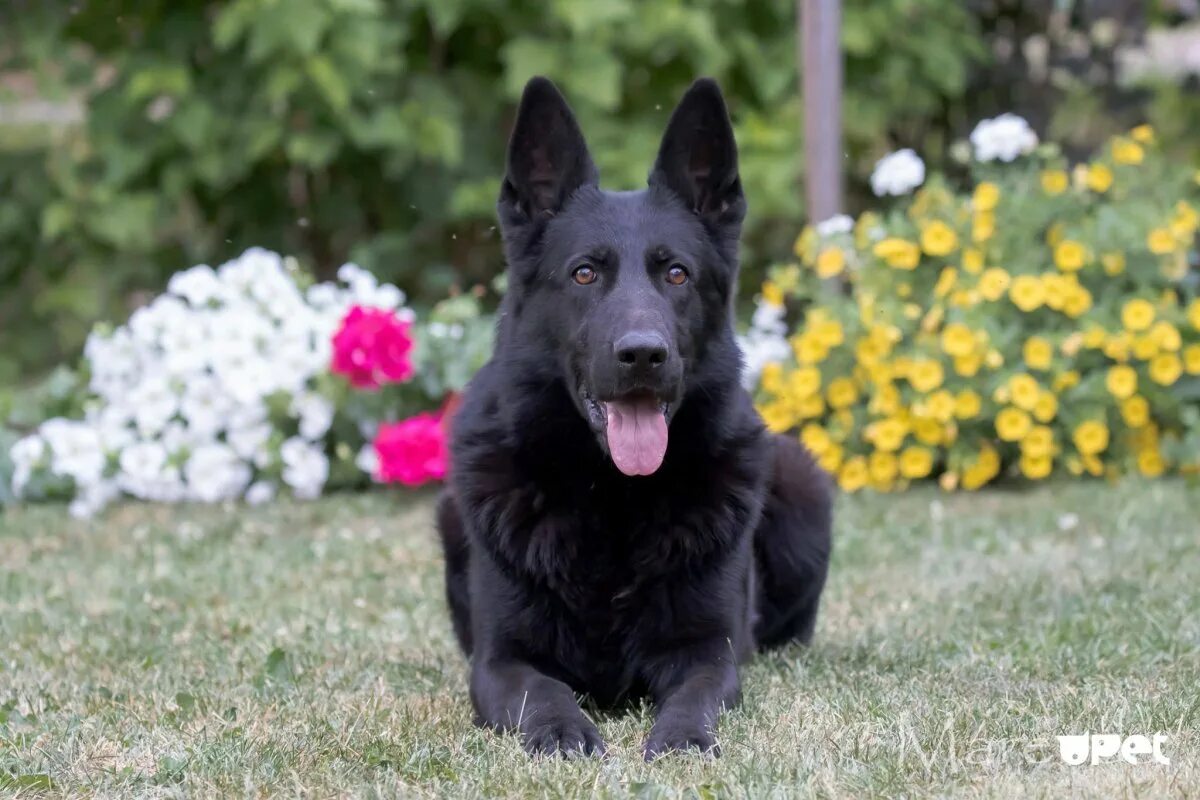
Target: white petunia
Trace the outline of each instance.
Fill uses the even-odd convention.
[[[186,386],[180,404],[180,415],[189,427],[198,433],[215,434],[224,428],[228,414],[232,411],[233,402],[219,381],[207,376],[193,378]]]
[[[372,443],[366,443],[360,450],[356,457],[355,462],[356,466],[363,472],[374,476],[378,467],[378,455]]]
[[[283,479],[292,489],[296,497],[303,499],[312,499],[319,496],[328,478],[329,470],[329,461],[322,450],[298,437],[294,437],[284,442],[280,450],[280,457],[284,466]]]
[[[68,507],[69,514],[78,519],[86,519],[92,517],[100,511],[119,495],[119,488],[114,481],[97,480],[77,487],[76,495]]]
[[[300,436],[309,441],[316,441],[322,438],[328,431],[333,421],[335,410],[333,404],[316,393],[304,393],[298,395],[293,399],[290,409],[292,415],[298,417]]]
[[[242,461],[230,447],[217,443],[197,447],[191,454],[184,468],[184,477],[190,498],[202,502],[216,502],[232,499],[241,495],[250,481],[252,474],[250,467]]]
[[[1012,113],[1005,113],[993,119],[984,120],[978,123],[970,136],[975,159],[982,162],[997,161],[1010,162],[1033,151],[1038,143],[1038,137],[1026,120]]]
[[[97,430],[89,423],[58,418],[47,421],[39,430],[51,454],[51,470],[56,474],[72,478],[78,486],[98,482],[103,474],[107,460],[102,441]]]
[[[183,298],[194,308],[204,307],[221,296],[221,284],[216,275],[215,271],[208,265],[198,265],[172,275],[168,283],[168,291],[175,295]]]
[[[923,183],[925,179],[925,164],[912,149],[906,148],[887,155],[876,163],[870,179],[873,192],[880,197],[889,195],[898,196],[908,194]]]
[[[145,377],[129,394],[129,404],[134,410],[134,418],[138,431],[145,437],[159,433],[178,410],[179,399],[175,390],[165,376],[152,374]]]
[[[244,498],[249,505],[255,506],[264,504],[273,500],[276,494],[276,488],[274,484],[266,481],[260,481],[253,484],[246,490]]]
[[[815,230],[819,237],[828,237],[851,232],[854,227],[854,222],[853,218],[845,214],[839,214],[816,224]]]
[[[39,434],[31,434],[17,441],[10,450],[9,456],[13,464],[14,469],[11,488],[14,495],[21,496],[35,470],[41,466],[46,457],[47,449],[44,439]]]

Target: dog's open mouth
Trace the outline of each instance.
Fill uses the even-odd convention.
[[[668,404],[646,392],[607,401],[599,401],[585,394],[584,398],[593,427],[603,431],[610,455],[616,467],[627,476],[641,476],[653,474],[661,466],[668,445]]]

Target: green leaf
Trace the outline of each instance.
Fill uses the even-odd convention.
[[[315,56],[306,62],[306,72],[323,97],[333,109],[340,112],[345,110],[350,104],[350,95],[348,87],[331,62],[323,56]]]

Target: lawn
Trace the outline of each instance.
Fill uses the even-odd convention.
[[[472,728],[463,661],[455,650],[443,601],[429,496],[381,493],[262,508],[178,509],[138,505],[116,507],[94,523],[73,522],[58,506],[8,510],[0,515],[0,794],[234,796],[272,794],[322,796],[827,796],[899,795],[1185,797],[1200,790],[1200,490],[1171,482],[1064,485],[1027,491],[945,496],[926,489],[895,497],[853,497],[840,500],[833,573],[814,645],[760,657],[744,670],[745,703],[720,724],[721,759],[679,756],[646,765],[639,750],[650,723],[649,709],[599,720],[611,752],[605,760],[529,760],[514,739]],[[1056,735],[1089,733],[1168,734],[1169,766],[1114,763],[1070,768],[1059,761]]]

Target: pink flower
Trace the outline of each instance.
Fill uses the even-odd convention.
[[[399,483],[410,486],[418,486],[432,480],[444,480],[448,465],[448,457],[445,427],[440,413],[423,413],[398,422],[380,425],[373,445],[377,456],[376,478],[382,482]]]
[[[415,374],[411,359],[413,341],[410,331],[411,323],[386,310],[355,305],[346,314],[332,340],[333,351],[331,368],[334,373],[346,376],[354,388],[375,389],[386,383],[404,382]]]

